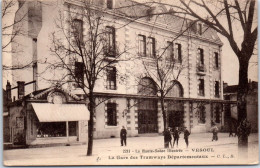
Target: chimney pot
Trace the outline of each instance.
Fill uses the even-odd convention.
[[[7,103],[11,102],[12,101],[11,92],[11,85],[9,81],[7,80],[6,88],[7,98]]]
[[[22,99],[24,97],[25,91],[25,82],[23,81],[17,81],[18,89],[18,99]]]

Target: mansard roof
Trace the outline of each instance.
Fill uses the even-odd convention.
[[[107,10],[109,13],[125,17],[133,20],[133,22],[138,20],[139,21],[143,21],[147,23],[147,24],[159,26],[168,30],[170,30],[178,34],[179,33],[187,30],[188,28],[189,32],[189,35],[193,37],[214,43],[219,45],[223,45],[223,44],[218,36],[216,31],[206,25],[203,25],[202,30],[203,33],[200,35],[197,31],[196,25],[193,20],[181,17],[174,14],[174,11],[171,9],[168,10],[164,5],[154,5],[143,3],[138,2],[133,0],[114,0],[115,3],[113,9],[109,9]],[[102,7],[105,7],[105,0],[90,0],[93,5],[102,11]],[[75,4],[82,4],[84,0],[65,0],[65,2]],[[160,13],[166,13],[163,15],[156,15]],[[152,17],[146,17],[150,15]],[[188,33],[182,33],[187,35]]]
[[[201,28],[203,33],[201,35],[197,33],[197,28],[194,28],[196,24],[191,20],[180,17],[173,14],[167,14],[169,13],[171,9],[167,11],[166,7],[162,5],[153,6],[153,7],[147,5],[143,3],[139,3],[134,1],[128,0],[117,0],[115,6],[115,12],[134,19],[141,19],[146,21],[151,24],[154,24],[156,21],[156,24],[160,24],[166,28],[166,29],[173,30],[173,31],[178,33],[188,29],[191,31],[189,31],[190,35],[207,40],[210,40],[211,42],[223,45],[223,44],[218,36],[216,31],[209,27],[210,26],[205,25]],[[155,15],[159,13],[168,13],[164,15]],[[149,15],[153,17],[151,18],[147,17],[147,15]],[[173,10],[172,13],[174,13]]]

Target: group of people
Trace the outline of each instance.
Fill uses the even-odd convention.
[[[164,132],[164,136],[165,148],[169,148],[169,143],[173,149],[174,146],[176,141],[177,148],[178,147],[178,143],[180,136],[181,132],[177,126],[172,132],[172,130],[169,126]],[[184,127],[184,132],[183,130],[184,136],[184,138],[186,145],[187,148],[189,144],[188,138],[190,134],[190,132],[186,129],[188,128]],[[172,135],[173,137],[173,145],[172,142]]]
[[[168,127],[164,132],[164,136],[165,148],[169,148],[169,144],[173,148],[175,144],[175,141],[178,148],[178,143],[180,136],[180,135],[182,131],[177,127],[176,126],[174,130],[171,129],[171,127]],[[125,145],[126,146],[127,131],[123,125],[122,128],[120,132],[121,146]],[[212,133],[213,133],[212,141],[218,141],[218,128],[214,123],[213,126],[211,129]],[[184,127],[183,133],[184,135],[184,139],[185,141],[187,149],[189,145],[189,137],[190,133],[187,129],[187,127]],[[173,145],[172,142],[172,136],[173,138]]]

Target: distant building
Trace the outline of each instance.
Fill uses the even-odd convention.
[[[247,118],[248,120],[251,124],[252,128],[252,132],[257,132],[258,130],[258,82],[253,81],[249,81],[249,89],[247,97]],[[234,127],[236,125],[237,117],[237,105],[231,105],[231,106],[226,109],[228,110],[225,110],[225,126],[228,130],[228,121],[232,121]],[[236,101],[237,99],[237,93],[238,85],[232,85],[228,86],[227,83],[224,83],[224,99],[227,100]]]

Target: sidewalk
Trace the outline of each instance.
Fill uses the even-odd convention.
[[[197,164],[193,161],[199,161],[200,164],[205,163],[211,164],[224,163],[237,162],[230,160],[216,160],[212,158],[209,160],[176,160],[174,159],[158,160],[140,159],[141,155],[146,157],[151,156],[160,156],[169,155],[173,156],[184,155],[207,155],[212,157],[216,157],[220,154],[228,154],[231,152],[237,159],[237,137],[228,137],[228,133],[219,133],[219,140],[211,142],[212,134],[208,133],[201,134],[190,134],[190,145],[188,149],[186,149],[185,143],[182,135],[181,135],[178,148],[175,146],[170,153],[165,151],[163,147],[163,136],[147,137],[129,137],[127,140],[127,146],[121,147],[119,138],[101,139],[94,140],[93,151],[93,155],[90,157],[86,157],[87,147],[86,145],[74,146],[61,146],[41,148],[17,149],[4,151],[4,163],[7,165],[80,165],[99,164],[103,165],[110,164],[118,165],[137,164],[148,164],[152,163],[160,165],[169,161],[170,164]],[[258,134],[251,134],[249,137],[249,149],[250,163],[254,163],[258,158]],[[210,148],[215,152],[197,153],[192,151],[198,148],[199,149]],[[149,153],[144,153],[141,151],[154,151],[157,150],[158,152]],[[130,157],[140,158],[136,160],[131,160]],[[115,159],[111,159],[113,156]]]

